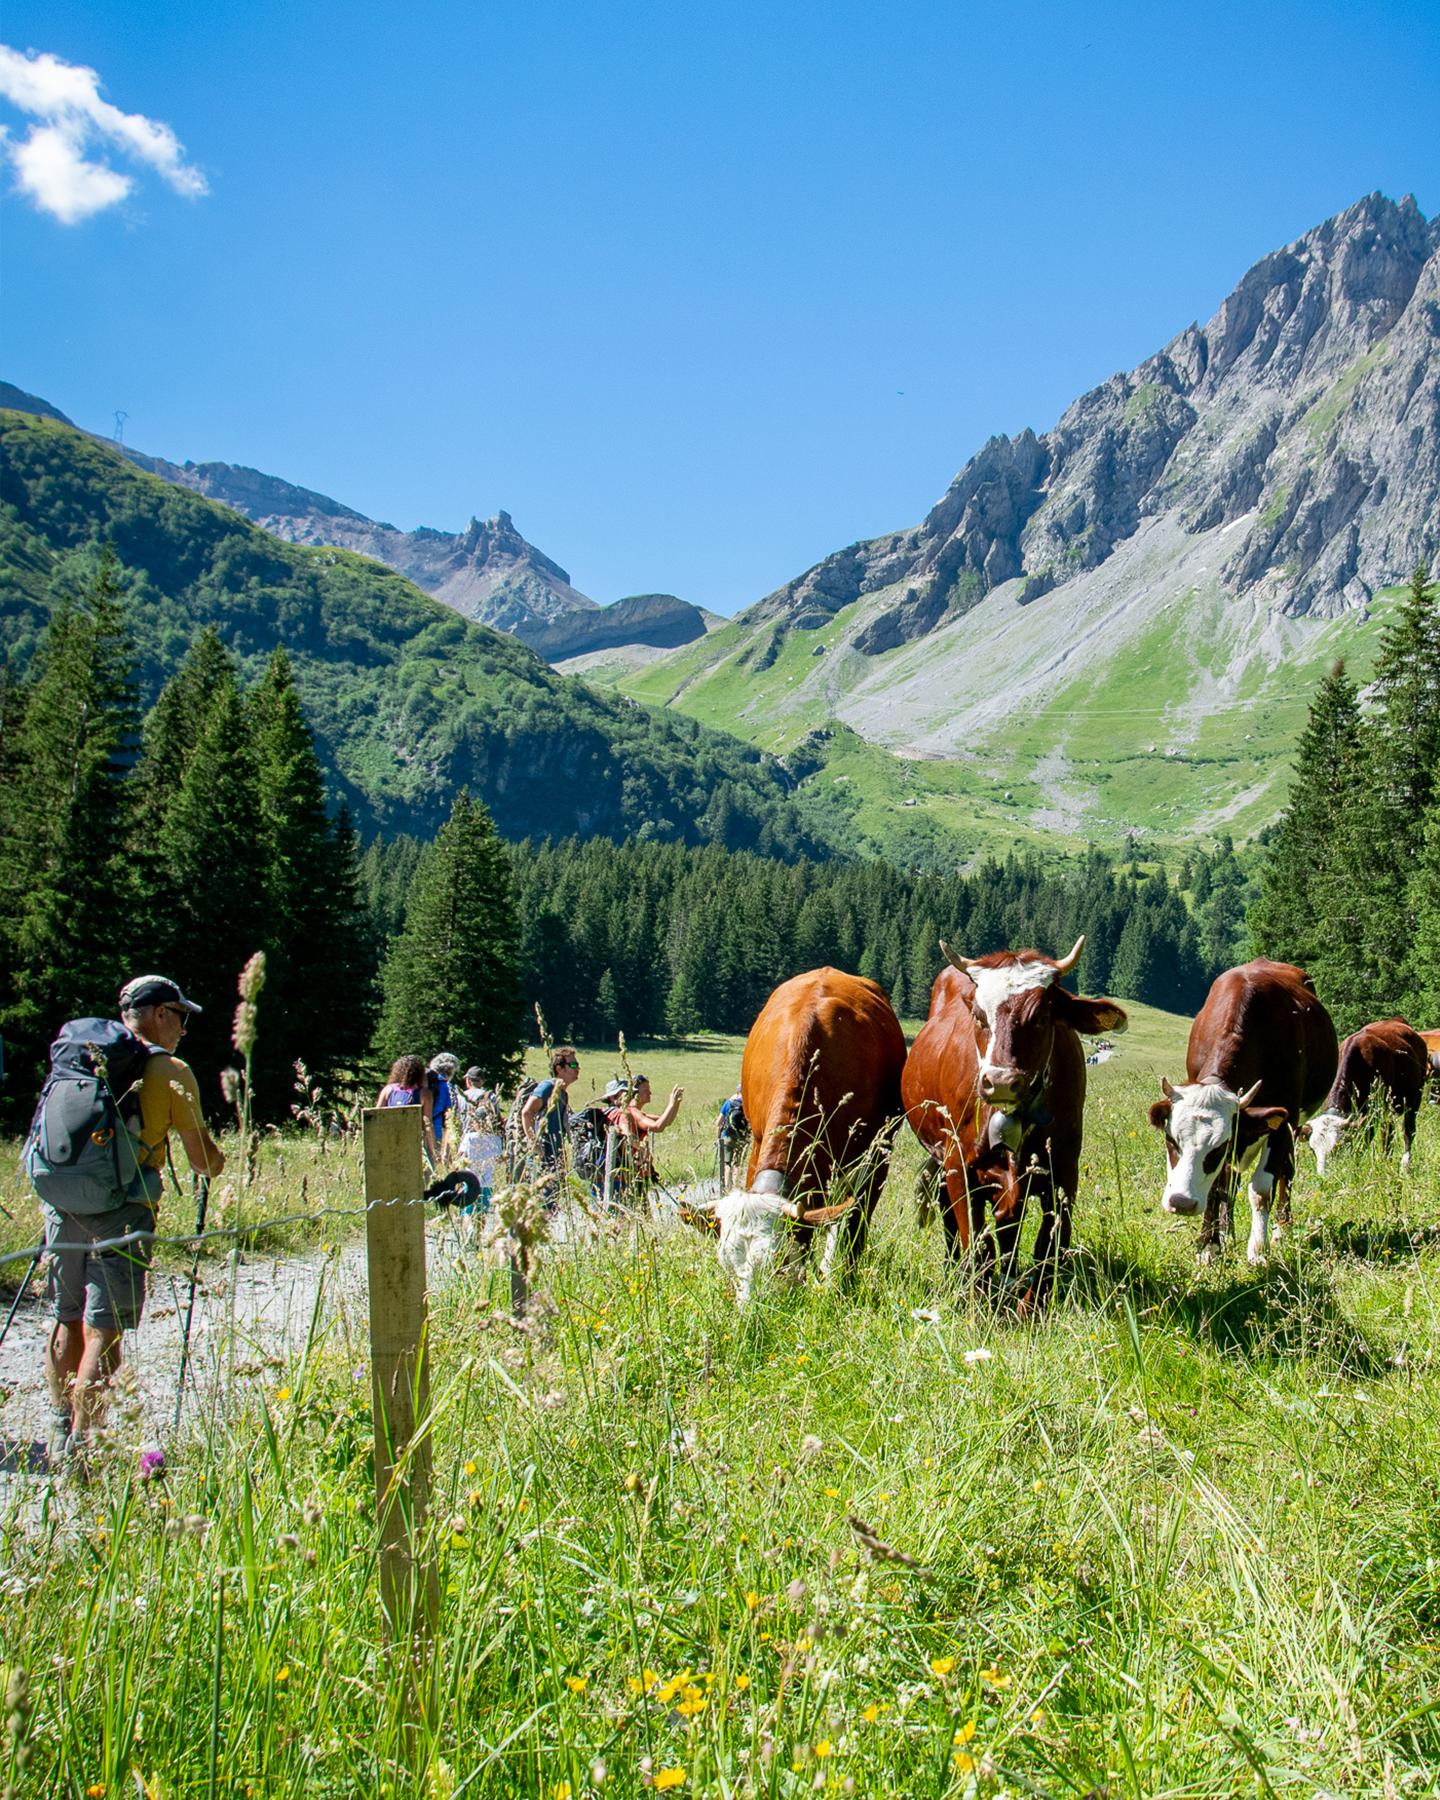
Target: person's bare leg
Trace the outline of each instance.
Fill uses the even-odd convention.
[[[52,1406],[57,1412],[71,1407],[73,1386],[77,1379],[82,1360],[84,1340],[82,1323],[78,1320],[72,1322],[54,1322],[46,1344],[45,1375]]]
[[[94,1326],[87,1323],[83,1326],[84,1344],[74,1384],[72,1404],[75,1437],[83,1443],[103,1419],[109,1382],[120,1362],[122,1333],[116,1329]]]

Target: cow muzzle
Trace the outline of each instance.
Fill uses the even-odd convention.
[[[1003,1108],[1012,1107],[1018,1101],[1026,1084],[1023,1072],[1015,1068],[997,1068],[981,1073],[980,1092],[986,1102]]]
[[[1177,1215],[1189,1217],[1198,1214],[1202,1209],[1202,1203],[1189,1194],[1182,1192],[1166,1192],[1162,1201],[1162,1210]]]

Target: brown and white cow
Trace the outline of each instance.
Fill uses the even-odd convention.
[[[1269,1249],[1271,1200],[1273,1194],[1277,1237],[1290,1223],[1289,1185],[1294,1172],[1295,1131],[1322,1104],[1337,1070],[1336,1031],[1306,972],[1294,965],[1259,959],[1219,975],[1191,1029],[1187,1054],[1187,1083],[1176,1088],[1162,1078],[1163,1099],[1150,1107],[1150,1122],[1164,1132],[1169,1168],[1162,1201],[1164,1211],[1187,1216],[1204,1213],[1197,1247],[1206,1261],[1229,1230],[1236,1172],[1247,1170],[1252,1222],[1247,1252],[1250,1262],[1262,1263]]]
[[[745,1305],[761,1272],[771,1264],[791,1231],[799,1254],[808,1250],[816,1226],[831,1227],[821,1269],[827,1275],[842,1248],[852,1258],[861,1251],[874,1205],[886,1175],[893,1129],[902,1109],[900,1082],[906,1056],[904,1035],[886,994],[875,982],[827,967],[791,978],[772,993],[748,1035],[742,1059],[741,1098],[752,1132],[752,1148],[744,1189],[723,1194],[712,1204],[719,1226],[719,1257],[736,1282],[738,1300]],[[854,1188],[850,1199],[826,1205],[833,1184]]]
[[[1402,1128],[1401,1172],[1408,1172],[1418,1112],[1431,1063],[1424,1038],[1403,1019],[1394,1017],[1366,1025],[1345,1039],[1340,1048],[1337,1074],[1320,1112],[1301,1131],[1315,1153],[1318,1170],[1323,1176],[1328,1160],[1344,1137],[1365,1121],[1377,1086],[1384,1105],[1400,1115]]]
[[[946,1196],[942,1211],[952,1255],[974,1254],[977,1273],[988,1278],[997,1264],[1008,1279],[1016,1274],[1024,1207],[1032,1195],[1043,1209],[1035,1250],[1035,1274],[1020,1302],[1024,1307],[1043,1300],[1052,1276],[1055,1255],[1068,1249],[1082,1141],[1086,1070],[1080,1036],[1123,1031],[1127,1014],[1114,1000],[1075,997],[1060,982],[1077,963],[1085,940],[1081,936],[1067,957],[1056,960],[1030,948],[967,959],[940,943],[949,965],[934,983],[929,1016],[911,1048],[902,1083],[908,1122],[939,1168]],[[993,1241],[985,1227],[990,1209],[995,1221]]]

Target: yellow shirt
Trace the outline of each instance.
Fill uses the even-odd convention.
[[[195,1075],[187,1063],[171,1054],[156,1052],[148,1060],[139,1093],[140,1127],[139,1160],[143,1168],[163,1173],[167,1139],[170,1130],[198,1130],[203,1128],[203,1118]]]

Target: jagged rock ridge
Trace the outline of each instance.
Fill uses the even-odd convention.
[[[459,534],[424,527],[407,532],[373,520],[333,498],[248,467],[220,462],[176,463],[121,445],[121,452],[146,471],[232,508],[266,531],[291,543],[347,549],[386,565],[470,619],[516,636],[553,662],[597,649],[631,645],[672,648],[702,636],[708,627],[701,610],[674,596],[636,596],[604,608],[571,584],[568,572],[522,537],[505,510],[484,521],[473,518]],[[0,382],[0,406],[72,424],[57,408],[9,383]]]
[[[1410,196],[1396,203],[1376,193],[1255,265],[1205,326],[1191,325],[1135,370],[1114,376],[1073,403],[1050,433],[994,437],[973,457],[920,525],[839,551],[759,603],[749,616],[813,628],[864,595],[898,587],[899,595],[859,625],[853,646],[872,655],[898,647],[961,615],[1002,582],[1020,577],[1019,601],[1034,602],[1068,579],[1103,562],[1147,520],[1174,513],[1188,533],[1248,520],[1221,573],[1231,592],[1252,592],[1285,614],[1327,617],[1366,603],[1376,587],[1402,580],[1440,536],[1440,220],[1427,223]]]

